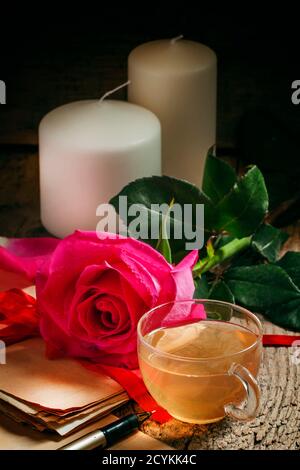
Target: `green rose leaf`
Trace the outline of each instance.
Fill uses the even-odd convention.
[[[195,299],[208,299],[209,295],[209,286],[205,277],[205,276],[200,277],[202,278],[198,278],[194,280],[195,285],[194,298]]]
[[[167,227],[166,223],[170,213],[170,209],[174,203],[173,199],[170,204],[169,209],[163,218],[161,225],[161,229],[160,238],[157,244],[156,248],[165,258],[169,263],[172,263],[172,255],[170,246],[168,238]]]
[[[209,152],[206,161],[202,188],[204,192],[211,200],[216,205],[231,189],[237,181],[237,177],[235,172],[233,168],[224,161],[212,155],[210,150]]]
[[[172,255],[170,246],[169,241],[167,238],[161,238],[158,243],[157,245],[157,249],[165,258],[169,263],[172,263]]]
[[[300,298],[296,298],[282,305],[279,304],[274,306],[270,309],[266,311],[266,315],[272,322],[288,329],[300,330]]]
[[[297,286],[300,290],[300,252],[287,252],[276,264],[285,270],[291,278],[292,280]]]
[[[284,311],[284,305],[295,299],[300,299],[300,290],[295,284],[285,270],[279,266],[272,264],[262,264],[255,266],[243,266],[230,269],[225,273],[224,278],[233,294],[236,300],[236,302],[258,311],[263,312],[268,311],[275,306],[280,306]]]
[[[254,165],[241,179],[236,182],[231,190],[215,207],[214,212],[208,212],[205,216],[205,225],[213,228],[217,231],[226,231],[235,237],[240,238],[247,236],[253,233],[261,223],[266,214],[268,207],[268,196],[263,176],[259,169]]]
[[[231,268],[241,266],[246,266],[259,265],[262,260],[262,259],[258,252],[253,250],[252,248],[248,248],[248,249],[237,255],[238,256],[233,257],[231,264]]]
[[[235,300],[233,295],[230,289],[227,284],[223,281],[219,281],[213,285],[209,293],[209,298],[211,299],[229,302],[231,303],[235,303]]]
[[[254,235],[252,241],[252,245],[254,249],[270,262],[274,262],[277,260],[280,249],[289,237],[288,234],[267,224],[262,224]]]
[[[114,207],[117,213],[124,219],[124,215],[120,209],[120,196],[127,196],[127,208],[134,204],[140,211],[141,216],[140,229],[140,239],[150,244],[155,247],[160,236],[160,229],[163,216],[166,215],[165,224],[169,224],[170,230],[169,243],[173,254],[180,252],[184,253],[188,233],[195,233],[199,234],[204,231],[203,224],[197,225],[196,208],[196,204],[205,204],[205,213],[212,212],[213,208],[210,199],[195,186],[185,181],[165,176],[154,176],[135,180],[124,187],[119,194],[111,199],[110,202]],[[181,217],[181,214],[177,214],[178,206],[183,210],[184,204],[189,204],[192,209],[191,213],[193,217]],[[130,236],[130,224],[136,219],[137,214],[125,214]],[[178,233],[183,235],[179,240],[174,237],[174,229]],[[174,206],[169,209],[169,203],[174,199]],[[160,209],[161,204],[165,207],[164,214]],[[143,231],[147,226],[149,230]],[[187,241],[193,242],[195,240],[191,239]]]
[[[209,151],[204,174],[203,191],[188,182],[165,176],[144,178],[134,181],[121,190],[110,202],[127,226],[129,236],[136,236],[150,244],[163,254],[168,261],[177,263],[186,255],[187,242],[193,242],[202,238],[207,245],[193,271],[195,282],[195,298],[212,299],[238,303],[265,314],[274,322],[288,328],[300,329],[300,253],[289,252],[282,259],[277,260],[281,247],[288,237],[285,233],[263,222],[268,209],[268,196],[264,179],[261,172],[256,166],[252,166],[242,178],[238,178],[233,169],[223,161],[215,157]],[[203,224],[203,219],[198,217],[199,203],[205,206],[205,228]],[[189,217],[185,217],[186,203],[191,211]],[[220,265],[220,269],[214,269]]]

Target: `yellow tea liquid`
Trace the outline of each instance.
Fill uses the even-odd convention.
[[[226,374],[233,362],[244,366],[256,377],[260,363],[261,345],[253,332],[237,324],[218,321],[202,320],[201,322],[175,327],[157,329],[148,334],[144,338],[147,344],[154,346],[158,352],[142,344],[139,345],[139,351],[140,367],[146,386],[159,405],[163,407],[174,417],[185,422],[200,423],[207,423],[217,421],[225,417],[224,405],[231,403],[240,404],[246,397],[245,391],[237,378]],[[175,356],[162,355],[160,351],[170,354]],[[184,359],[176,358],[177,355]]]

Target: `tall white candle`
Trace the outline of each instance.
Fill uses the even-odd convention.
[[[205,45],[175,37],[175,40],[162,40],[150,42],[139,46],[131,52],[128,59],[129,79],[131,83],[128,90],[129,101],[147,108],[156,114],[160,120],[162,127],[162,169],[164,174],[185,179],[199,186],[201,185],[206,154],[209,148],[216,143],[216,89],[217,67],[216,54]]]
[[[55,109],[45,116],[41,122],[39,130],[40,164],[41,219],[43,224],[49,232],[59,237],[63,237],[71,233],[76,229],[95,230],[99,219],[96,215],[97,206],[102,203],[107,203],[111,197],[119,192],[123,186],[136,178],[161,174],[161,146],[160,123],[153,113],[137,105],[115,100],[90,100],[71,103]]]

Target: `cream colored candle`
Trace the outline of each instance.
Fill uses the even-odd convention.
[[[99,219],[96,215],[96,210],[99,204],[106,203],[127,184],[136,178],[161,174],[161,146],[160,123],[155,115],[142,107],[121,101],[109,100],[92,100],[71,103],[55,109],[45,116],[41,122],[39,130],[40,164],[41,220],[48,231],[61,238],[71,233],[76,229],[95,230]]]
[[[205,45],[179,38],[172,40],[162,40],[150,42],[139,46],[131,52],[128,59],[129,77],[131,83],[128,90],[130,102],[143,106],[156,114],[160,120],[162,127],[162,166],[163,174],[187,180],[199,186],[201,185],[206,154],[209,148],[216,143],[216,93],[217,63],[215,53]]]

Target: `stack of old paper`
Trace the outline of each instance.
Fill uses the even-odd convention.
[[[66,436],[60,436],[55,433],[40,432],[28,426],[24,426],[0,414],[0,450],[57,450],[73,441],[110,423],[118,419],[111,414],[100,419],[73,433]],[[168,450],[172,449],[168,445],[149,436],[140,431],[136,431],[115,444],[109,449],[114,450]]]
[[[55,432],[61,436],[65,436],[97,420],[128,400],[128,397],[120,385],[109,377],[88,370],[75,360],[70,359],[48,360],[45,355],[45,347],[41,338],[34,338],[7,347],[6,364],[0,365],[0,412],[12,418],[18,422],[24,422],[41,431],[48,430]]]

